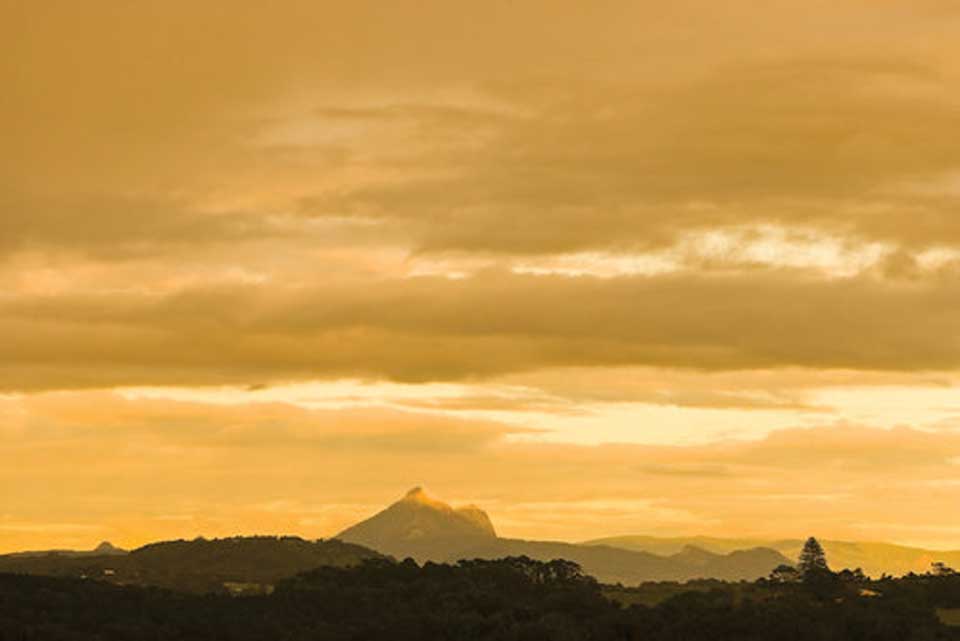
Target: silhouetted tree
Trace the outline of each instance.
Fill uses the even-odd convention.
[[[932,562],[930,573],[934,576],[942,577],[953,576],[957,575],[957,571],[942,562]]]
[[[798,569],[802,577],[807,578],[808,575],[818,573],[829,572],[829,568],[827,562],[825,553],[821,545],[814,537],[810,537],[806,542],[800,555],[798,562]]]
[[[840,598],[844,591],[844,585],[840,577],[829,569],[824,551],[820,544],[814,537],[810,537],[806,542],[798,560],[798,568],[805,591],[819,600],[824,601]]]
[[[800,574],[796,568],[790,565],[785,564],[781,564],[772,571],[769,576],[769,581],[778,584],[787,584],[797,582],[800,578]]]
[[[836,575],[842,583],[853,584],[862,584],[870,581],[861,568],[857,568],[853,570],[845,568]]]

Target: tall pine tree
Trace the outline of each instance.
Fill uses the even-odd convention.
[[[806,542],[800,555],[798,563],[798,569],[802,577],[810,575],[829,571],[825,553],[820,543],[814,537],[810,537]]]

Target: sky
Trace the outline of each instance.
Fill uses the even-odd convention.
[[[960,6],[948,0],[580,1],[307,1],[0,0],[0,129],[0,551],[91,546],[104,539],[128,548],[158,539],[261,533],[329,537],[420,485],[450,502],[482,505],[502,535],[575,541],[622,534],[841,538],[960,549],[960,131]]]

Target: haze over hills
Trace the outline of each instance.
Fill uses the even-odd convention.
[[[831,566],[834,570],[860,568],[869,575],[878,577],[883,574],[902,575],[910,572],[921,573],[928,571],[932,562],[940,561],[952,566],[960,566],[960,551],[938,551],[886,543],[821,540]],[[676,537],[620,536],[585,541],[582,545],[612,547],[664,555],[674,554],[687,547],[694,547],[718,554],[728,554],[737,550],[759,547],[775,550],[786,557],[796,559],[804,543],[802,539],[788,539],[776,540],[703,537]]]
[[[582,545],[561,542],[533,541],[498,537],[488,515],[475,506],[455,508],[426,494],[421,487],[409,491],[404,497],[373,516],[341,532],[336,538],[371,548],[398,558],[412,557],[419,562],[445,562],[476,558],[491,559],[512,556],[526,556],[538,560],[567,559],[580,564],[586,572],[603,582],[639,583],[645,581],[714,578],[731,580],[754,579],[767,575],[774,567],[791,561],[775,550],[758,548],[720,554],[690,546],[668,556],[610,546]]]

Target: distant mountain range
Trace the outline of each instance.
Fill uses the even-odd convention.
[[[954,567],[960,566],[960,551],[938,551],[886,543],[872,542],[853,542],[829,540],[820,540],[830,565],[834,570],[860,568],[869,575],[878,577],[885,573],[896,576],[912,572],[923,573],[930,569],[931,563],[939,561]],[[685,548],[694,547],[717,554],[728,554],[736,550],[760,547],[774,550],[791,559],[796,559],[805,541],[799,539],[786,539],[778,540],[701,537],[681,537],[619,536],[586,541],[581,545],[613,547],[662,555],[674,554]]]
[[[337,539],[368,547],[397,558],[411,557],[420,562],[445,562],[476,558],[492,559],[510,556],[524,556],[545,561],[561,558],[576,562],[589,574],[606,583],[634,583],[663,580],[681,581],[698,578],[714,578],[728,580],[752,580],[768,574],[774,567],[791,561],[775,550],[761,547],[718,553],[690,545],[666,555],[602,545],[580,545],[568,543],[499,538],[488,516],[477,506],[456,508],[430,497],[419,487],[411,490],[400,500],[378,513],[338,534]]]
[[[400,560],[410,557],[421,563],[525,556],[541,561],[564,559],[578,563],[586,573],[605,583],[637,584],[648,581],[685,581],[693,579],[753,580],[767,575],[777,566],[794,562],[802,546],[803,540],[728,539],[707,537],[673,538],[624,536],[574,543],[499,538],[489,516],[477,506],[455,508],[426,494],[421,488],[414,488],[398,501],[329,540],[307,541],[298,537],[238,537],[212,540],[172,541],[151,544],[128,552],[105,542],[90,551],[53,550],[16,553],[0,556],[0,572],[95,578],[117,583],[156,586],[192,592],[228,591],[236,593],[269,591],[276,582],[321,566],[349,566],[386,555]],[[832,568],[861,568],[871,576],[926,572],[934,560],[960,567],[960,552],[938,552],[883,543],[822,541]]]

